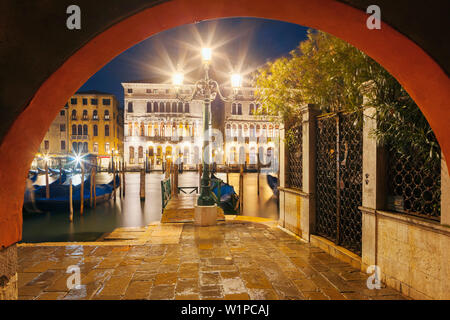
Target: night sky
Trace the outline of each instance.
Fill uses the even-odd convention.
[[[245,75],[266,62],[287,54],[306,38],[307,27],[273,20],[250,18],[228,18],[201,22],[196,24],[180,26],[157,34],[132,47],[115,58],[93,76],[78,91],[95,90],[114,94],[123,107],[123,89],[120,82],[150,79],[170,83],[171,79],[170,75],[177,69],[182,70],[185,74],[185,83],[192,82],[197,79],[200,63],[200,47],[205,46],[213,47],[213,62],[212,69],[216,70],[214,74],[218,80],[226,79],[231,71],[238,71]]]

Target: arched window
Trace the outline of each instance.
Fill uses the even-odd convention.
[[[96,141],[93,145],[93,153],[98,153],[98,144]]]
[[[72,110],[71,116],[72,120],[76,120],[77,115],[76,110]]]
[[[238,115],[242,115],[242,104],[240,103],[238,103],[238,108],[237,112],[238,110]]]
[[[130,121],[130,123],[128,123],[128,136],[133,136],[133,125]]]
[[[165,127],[164,123],[161,123],[160,128],[160,134],[163,138],[165,135]]]
[[[77,153],[78,153],[78,147],[77,142],[73,142],[72,145],[72,152]]]
[[[110,119],[109,110],[105,110],[104,113],[104,118],[105,120],[109,120]]]
[[[175,122],[173,122],[172,127],[172,136],[176,136],[177,134],[177,127]]]
[[[82,142],[78,142],[78,146],[77,146],[79,154],[80,153],[84,152],[83,151],[83,143]]]
[[[256,136],[259,137],[260,135],[260,126],[258,123],[256,126]]]
[[[173,102],[172,105],[172,113],[176,113],[177,111],[177,106],[176,102]]]
[[[250,126],[250,137],[255,137],[256,133],[255,135],[255,127],[252,123]]]
[[[163,113],[164,111],[164,103],[162,102],[161,101],[159,105],[160,109],[160,112]]]
[[[99,111],[95,110],[93,112],[93,120],[98,120],[98,112]]]
[[[88,144],[89,143],[85,142],[83,144],[83,153],[88,153]]]
[[[159,110],[158,105],[158,104],[159,103],[155,102],[153,104],[153,112],[158,112],[158,108]]]
[[[88,118],[88,111],[87,110],[83,110],[83,115],[82,116],[83,120],[87,120]]]
[[[108,141],[106,144],[105,142],[105,153],[109,154],[110,150],[110,145]]]
[[[95,125],[93,127],[93,136],[98,136],[98,127],[99,126]]]
[[[262,134],[260,135],[264,136],[267,136],[267,127],[265,123],[262,128]]]
[[[249,107],[249,115],[253,115],[255,112],[254,105],[252,102]]]
[[[109,129],[109,125],[105,125],[105,136],[109,136],[109,132],[110,134]]]
[[[180,102],[178,104],[178,113],[183,113],[183,104],[184,103]]]
[[[154,136],[159,136],[160,131],[159,130],[157,122],[154,127]]]
[[[235,115],[236,113],[236,104],[234,103],[232,103],[232,114]]]
[[[83,128],[81,124],[79,125],[78,126],[78,135],[82,135],[83,133]]]
[[[147,130],[148,136],[153,136],[152,124],[149,124]]]
[[[237,128],[236,124],[233,124],[232,127],[232,136],[237,136]]]
[[[226,136],[229,137],[231,136],[231,125],[229,124],[227,124],[226,129]]]
[[[239,124],[238,127],[238,136],[241,137],[242,135],[242,125]]]
[[[247,124],[244,124],[244,132],[243,133],[244,137],[246,137],[250,134],[248,132],[248,128]]]
[[[83,125],[83,135],[88,135],[88,126],[87,125]]]
[[[166,113],[172,112],[170,111],[171,109],[171,103],[170,102],[166,102]]]
[[[147,102],[147,113],[151,113],[152,111],[152,103],[151,102]]]
[[[143,148],[144,147],[140,146],[138,148],[138,158],[143,158]]]
[[[190,112],[189,109],[190,108],[189,103],[185,103],[185,110],[184,108],[185,111],[183,112],[188,113]]]
[[[129,163],[133,164],[134,162],[134,148],[135,147],[131,146],[129,148]]]
[[[132,113],[133,113],[133,103],[132,102],[128,102],[128,107],[127,112]]]
[[[140,126],[140,136],[145,136],[145,130],[144,123],[141,123]]]
[[[77,127],[74,123],[74,125],[72,125],[72,135],[77,135]]]

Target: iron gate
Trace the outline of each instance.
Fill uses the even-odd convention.
[[[362,203],[362,126],[356,122],[357,117],[355,113],[347,114],[340,113],[317,117],[316,146],[316,192],[317,198],[316,221],[316,233],[357,254],[361,255],[362,221],[362,216],[358,208]]]

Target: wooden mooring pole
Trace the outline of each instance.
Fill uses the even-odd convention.
[[[242,215],[243,214],[244,200],[244,179],[243,175],[244,169],[244,165],[242,164],[240,165],[239,182],[239,196],[240,208],[240,212],[238,212]]]
[[[260,168],[261,170],[260,165],[259,158],[258,156],[257,169],[257,193],[259,197],[260,194]]]
[[[202,166],[204,165],[200,164],[199,165],[199,183],[198,191],[199,193],[201,189],[201,185],[202,169],[203,169]]]
[[[69,192],[69,202],[70,212],[69,219],[72,223],[73,219],[73,192],[72,177],[70,177]]]
[[[80,214],[83,215],[84,207],[84,167],[82,163],[81,164],[81,177],[80,194]]]
[[[123,162],[122,167],[122,196],[125,197],[125,173],[126,167],[125,162]]]
[[[94,169],[92,166],[90,176],[90,206],[92,209],[93,205],[93,179],[94,173]]]
[[[97,167],[96,167],[94,168],[93,169],[93,203],[95,209],[96,206],[96,179]]]
[[[143,169],[141,169],[140,174],[140,197],[141,201],[144,201],[145,199],[145,170]]]
[[[48,199],[50,198],[49,181],[49,175],[48,164],[46,160],[45,167],[45,172],[46,188],[46,198]]]
[[[113,168],[113,198],[115,202],[116,200],[116,178],[115,180],[116,176],[116,165],[114,165]]]
[[[229,184],[229,165],[230,164],[226,163],[226,183]]]

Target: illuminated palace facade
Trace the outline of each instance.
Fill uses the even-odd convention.
[[[185,167],[195,167],[200,161],[203,132],[202,109],[203,105],[202,100],[193,100],[189,102],[181,102],[177,99],[175,90],[171,84],[167,84],[143,82],[128,82],[122,84],[124,91],[124,134],[124,159],[128,168],[142,168],[145,162],[154,169],[161,169],[163,162],[168,160],[182,162]],[[194,85],[186,85],[181,88],[181,94],[186,95],[192,92]]]
[[[168,84],[145,82],[127,82],[122,84],[124,91],[124,159],[126,164],[129,169],[143,168],[146,162],[152,169],[161,169],[164,162],[169,160],[184,164],[184,168],[193,168],[201,162],[201,156],[203,133],[202,113],[203,103],[200,96],[189,102],[179,102],[173,85]],[[224,145],[213,150],[213,160],[219,164],[227,163],[232,165],[243,164],[255,167],[259,158],[262,164],[267,163],[267,157],[276,156],[278,149],[279,126],[269,121],[268,116],[255,114],[260,107],[254,97],[254,88],[247,87],[240,89],[234,103],[229,102],[218,108],[212,107],[212,116],[222,119],[215,127],[220,130],[223,136]],[[186,96],[192,93],[193,85],[184,85],[181,89],[180,95]]]
[[[225,103],[225,119],[224,123],[225,133],[225,161],[229,164],[245,164],[250,167],[256,167],[259,158],[261,165],[269,165],[271,157],[278,157],[279,143],[279,134],[280,124],[269,121],[269,118],[262,109],[261,105],[255,100],[254,93],[255,89],[250,87],[245,87],[240,89],[236,100],[232,103]]]

